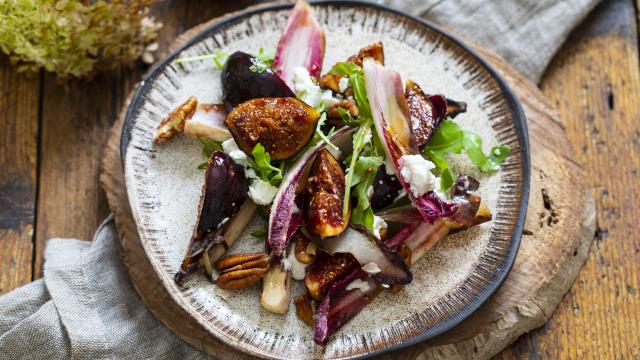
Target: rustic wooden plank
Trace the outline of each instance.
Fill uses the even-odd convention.
[[[44,246],[50,237],[71,237],[90,240],[95,229],[109,212],[103,192],[100,188],[98,178],[101,156],[110,126],[121,107],[126,94],[141,78],[148,67],[138,63],[134,67],[100,75],[91,80],[72,80],[62,84],[52,75],[45,75],[43,82],[41,145],[42,152],[41,163],[40,190],[38,198],[38,216],[35,246],[35,259],[34,274],[36,278],[41,276]],[[165,1],[156,3],[152,10],[154,16],[164,24],[159,34],[160,53],[183,31],[207,19],[248,5],[250,1],[244,0],[215,4],[205,0],[191,1]]]
[[[639,325],[640,319],[640,236],[637,231],[637,222],[640,212],[636,204],[640,199],[638,180],[640,169],[640,76],[638,48],[637,18],[633,0],[617,0],[602,3],[574,34],[552,64],[541,84],[542,89],[559,111],[578,159],[586,171],[597,205],[598,228],[590,255],[577,280],[548,323],[542,328],[522,337],[509,349],[502,354],[501,358],[515,358],[584,359],[588,358],[637,359],[640,355]]]
[[[37,160],[37,144],[40,78],[39,74],[28,76],[16,73],[16,66],[11,66],[6,56],[0,56],[0,170],[0,232],[0,295],[31,281],[32,275],[33,236],[35,213]]]

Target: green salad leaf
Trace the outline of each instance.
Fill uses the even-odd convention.
[[[282,180],[284,167],[284,162],[280,162],[280,168],[272,165],[270,155],[261,144],[256,144],[252,151],[252,155],[255,160],[250,163],[255,169],[259,174],[262,180],[268,182],[272,185],[275,186],[279,185],[280,181]]]
[[[371,206],[369,197],[378,169],[383,164],[383,158],[379,156],[362,156],[357,159],[352,178],[352,185],[354,188],[354,193],[357,199],[357,206],[352,211],[351,218],[351,222],[355,224],[360,224],[373,231],[374,214]]]
[[[216,150],[222,151],[223,149],[221,143],[216,141],[203,138],[198,135],[198,139],[202,145],[202,153],[204,157],[208,159],[212,154]],[[205,169],[208,163],[204,162],[198,165],[198,169]]]
[[[498,170],[503,161],[507,158],[510,153],[510,147],[506,145],[495,146],[490,151],[488,156],[482,151],[482,140],[480,136],[473,132],[462,128],[449,117],[441,123],[423,151],[423,155],[430,159],[436,166],[440,172],[441,180],[440,188],[443,192],[452,186],[454,182],[454,177],[447,163],[445,156],[451,154],[459,154],[465,152],[473,164],[477,166],[480,171],[485,172],[489,172]]]
[[[315,136],[323,141],[327,146],[336,151],[340,150],[337,146],[332,143],[329,137],[330,137],[335,129],[333,128],[332,127],[328,134],[329,135],[325,135],[321,129],[325,122],[327,117],[326,113],[323,112],[320,117],[317,124],[316,130],[316,134]],[[318,141],[314,141],[314,143],[316,142]]]
[[[250,71],[258,73],[262,73],[271,67],[274,61],[275,54],[271,52],[267,52],[262,48],[260,48],[258,54],[254,55],[253,64],[249,68]]]

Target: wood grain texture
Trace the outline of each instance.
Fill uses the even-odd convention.
[[[40,78],[39,73],[29,76],[16,73],[16,67],[10,65],[6,57],[0,55],[0,230],[0,295],[27,283],[32,280],[32,267],[31,263],[33,246],[32,237],[34,229],[36,192],[38,116],[39,106]]]
[[[583,174],[570,155],[572,153],[556,114],[546,103],[542,95],[535,87],[496,56],[480,49],[482,55],[501,71],[523,100],[523,104],[530,122],[534,175],[526,232],[516,264],[506,283],[491,300],[469,319],[448,333],[425,344],[391,354],[385,358],[467,358],[474,357],[485,358],[496,353],[522,333],[543,324],[569,287],[586,256],[594,228],[594,208],[587,190],[578,178],[582,178]],[[175,332],[197,347],[224,358],[228,357],[226,352],[220,353],[220,344],[191,319],[185,317],[185,312],[173,302],[153,271],[141,245],[130,212],[122,179],[122,170],[118,155],[118,128],[121,124],[116,123],[106,155],[102,177],[111,207],[115,214],[126,256],[125,260],[134,284],[152,311]],[[184,34],[185,38],[198,30]]]
[[[542,328],[522,338],[510,349],[502,354],[502,358],[584,359],[593,358],[620,359],[636,359],[640,357],[640,238],[637,220],[640,214],[637,204],[640,199],[639,173],[640,169],[640,74],[639,68],[637,18],[633,0],[619,0],[602,3],[576,32],[553,62],[542,83],[542,91],[559,111],[578,162],[583,165],[597,205],[597,229],[589,257],[577,280],[558,308],[551,320]]]

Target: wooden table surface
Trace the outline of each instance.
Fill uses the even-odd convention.
[[[589,257],[573,286],[545,326],[519,338],[514,344],[495,358],[502,359],[584,359],[593,358],[616,359],[640,359],[640,228],[637,224],[640,214],[640,73],[638,26],[640,0],[603,1],[571,36],[551,64],[540,85],[543,92],[560,113],[578,162],[584,166],[597,204],[597,229]],[[129,91],[147,69],[141,64],[97,77],[90,81],[75,80],[61,83],[51,74],[42,73],[29,76],[17,73],[4,56],[0,56],[0,295],[42,276],[43,250],[48,239],[54,237],[70,237],[90,240],[94,230],[108,214],[107,203],[98,181],[100,159],[108,131]],[[165,47],[181,32],[208,19],[249,5],[251,1],[213,2],[207,0],[167,1],[155,5],[154,14],[164,25],[159,38],[160,47]]]

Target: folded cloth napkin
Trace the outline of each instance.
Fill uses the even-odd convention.
[[[120,248],[113,220],[108,218],[97,231],[92,243],[71,239],[53,239],[48,242],[45,252],[44,278],[0,297],[0,359],[138,359],[142,358],[167,359],[196,359],[209,357],[180,340],[158,321],[145,306],[132,286],[119,256]],[[410,0],[404,1],[376,0],[439,23],[495,51],[533,81],[537,82],[547,64],[573,27],[581,21],[598,0],[568,0],[562,1],[540,0]]]

